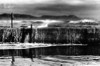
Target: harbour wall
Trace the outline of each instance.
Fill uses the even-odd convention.
[[[82,28],[84,29],[80,28],[47,28],[31,29],[26,29],[22,28],[24,29],[0,29],[0,42],[3,43],[9,42],[13,42],[18,43],[16,42],[23,43],[27,42],[30,43],[34,43],[34,42],[38,43],[42,43],[46,44],[44,43],[57,44],[71,44],[69,43],[76,44],[82,44],[95,45],[99,45],[100,41],[100,29],[94,28]]]

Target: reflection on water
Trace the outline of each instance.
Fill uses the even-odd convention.
[[[6,50],[8,49],[4,50],[0,50],[0,56],[12,56],[12,55],[16,56],[20,56],[25,58],[28,57],[26,58],[31,58],[35,57],[35,58],[40,56],[43,55],[100,55],[100,46],[54,46],[50,47],[46,47],[38,48],[22,49],[16,49],[12,50],[10,49]]]

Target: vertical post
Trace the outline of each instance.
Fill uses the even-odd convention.
[[[15,62],[14,54],[14,50],[13,49],[11,50],[12,56],[12,62],[11,60],[12,64]],[[11,30],[12,30],[14,30],[12,29],[13,27],[13,19],[14,17],[12,12],[11,15]],[[12,42],[13,38],[11,36],[11,42]],[[11,34],[12,36],[12,31],[11,32]]]
[[[11,53],[12,57],[12,59],[11,63],[14,64],[15,60],[14,55],[14,50],[11,50],[12,55]]]
[[[29,43],[32,43],[32,23],[30,26],[29,38]]]
[[[32,48],[29,48],[29,55],[32,62],[34,62],[33,57],[33,55]],[[30,35],[29,38],[30,36],[29,43],[32,43],[32,23],[31,26],[30,31]]]
[[[13,13],[11,13],[11,28],[13,28],[13,17],[14,19]]]
[[[31,44],[32,42],[32,30],[33,32],[32,28],[32,24],[31,23],[31,28],[30,39]]]
[[[31,25],[31,30],[32,28],[32,23]]]

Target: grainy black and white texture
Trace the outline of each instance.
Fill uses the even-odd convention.
[[[1,0],[0,3],[0,66],[47,66],[100,66],[100,13],[99,15],[100,9],[100,1],[98,0]]]

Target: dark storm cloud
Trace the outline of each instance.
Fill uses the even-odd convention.
[[[96,9],[96,6],[93,5],[80,5],[80,6],[72,6],[72,5],[67,5],[67,4],[39,5],[35,7],[32,7],[32,5],[31,5],[31,8],[27,8],[26,11],[23,11],[27,13],[29,12],[34,15],[34,14],[38,14],[38,15],[68,15],[68,14],[75,14],[75,15],[79,15],[80,16],[81,15],[82,16],[83,15],[84,16],[85,15],[86,16],[86,13],[88,17],[91,14],[91,12],[93,12],[92,14],[95,12]],[[94,12],[93,12],[94,11]]]
[[[35,15],[37,14],[38,15],[68,15],[73,14],[77,16],[84,17],[90,17],[91,18],[92,17],[98,19],[100,18],[100,13],[99,15],[100,7],[100,6],[92,4],[93,5],[77,5],[77,6],[65,4],[55,4],[51,5],[38,5],[34,7],[33,5],[33,8],[31,4],[31,8],[28,8],[23,12],[28,13]]]
[[[7,0],[4,0],[0,1],[0,2],[5,3],[5,2],[8,3],[10,4],[9,5],[7,4],[2,5],[1,3],[0,8],[0,13],[8,13],[12,12],[17,13],[21,13],[35,15],[66,15],[73,14],[84,17],[91,17],[98,18],[99,20],[100,16],[100,13],[99,15],[100,9],[100,1],[98,0],[16,0],[16,2],[11,0],[9,0],[9,2]]]
[[[97,8],[95,6],[85,5],[78,6],[74,6],[63,4],[58,4],[54,5],[41,6],[35,8],[36,10],[49,11],[78,11],[89,10]]]

